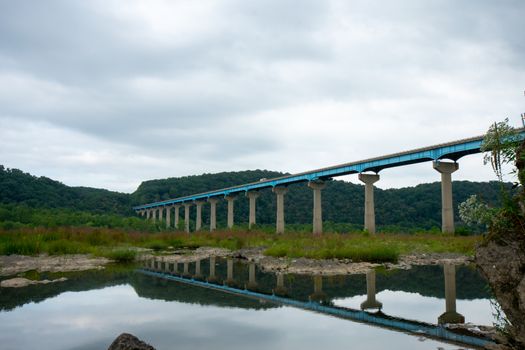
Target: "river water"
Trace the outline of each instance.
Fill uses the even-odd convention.
[[[44,285],[35,285],[17,289],[0,288],[0,349],[106,349],[115,337],[124,332],[131,333],[159,349],[416,349],[473,349],[477,347],[425,335],[422,330],[412,331],[402,327],[415,327],[441,329],[438,324],[446,310],[455,306],[456,313],[447,314],[478,325],[491,325],[496,321],[486,283],[472,267],[419,266],[408,270],[377,270],[366,275],[332,276],[280,275],[261,272],[256,265],[238,261],[217,260],[176,266],[149,262],[140,266],[111,266],[104,270],[64,274],[68,281]],[[55,278],[59,275],[43,274],[32,278]]]

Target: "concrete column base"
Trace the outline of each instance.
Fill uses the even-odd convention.
[[[202,205],[205,203],[201,201],[194,201],[194,203],[196,206],[196,222],[195,231],[200,231],[202,227]]]
[[[184,220],[185,232],[190,233],[190,211],[191,203],[184,203]]]
[[[442,233],[455,233],[454,220],[453,200],[452,189],[452,183],[451,174],[459,169],[459,164],[450,162],[435,161],[433,164],[433,168],[441,174],[441,181],[442,203]]]
[[[174,205],[174,228],[176,229],[180,229],[179,224],[179,213],[180,205]]]
[[[228,208],[227,225],[228,229],[232,229],[234,224],[234,202],[236,198],[236,195],[229,195],[225,196],[225,198],[227,200]]]
[[[288,191],[289,190],[285,187],[275,187],[271,190],[276,194],[276,233],[280,234],[284,233],[285,229],[284,203],[284,196]]]
[[[373,184],[379,180],[379,175],[375,174],[368,174],[360,173],[358,176],[359,180],[365,183],[365,216],[364,220],[365,224],[365,230],[372,234],[376,233],[375,218],[374,190]]]
[[[250,198],[249,199],[249,229],[251,229],[256,223],[256,201],[257,199],[260,195],[260,193],[256,191],[251,191],[246,193],[246,197]]]
[[[210,232],[215,231],[217,226],[216,223],[216,205],[218,201],[218,198],[208,198],[208,200],[207,200],[210,204]]]
[[[322,234],[323,230],[322,219],[322,207],[321,192],[327,185],[322,181],[310,181],[307,186],[313,190],[313,234]]]

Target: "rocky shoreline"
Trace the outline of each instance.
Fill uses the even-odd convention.
[[[262,271],[286,273],[293,274],[328,275],[363,274],[371,269],[382,266],[388,269],[409,269],[413,266],[424,265],[440,265],[445,264],[462,265],[471,263],[474,259],[465,255],[450,253],[446,253],[414,254],[402,256],[397,264],[385,263],[384,264],[364,262],[353,262],[349,259],[331,259],[317,260],[319,259],[272,257],[263,255],[264,248],[254,248],[231,251],[227,249],[208,247],[201,247],[195,250],[179,250],[167,252],[161,255],[145,254],[140,257],[141,260],[158,259],[170,263],[178,263],[193,262],[214,257],[230,257],[257,263]]]
[[[171,263],[193,262],[214,257],[230,257],[257,263],[263,271],[296,274],[342,275],[347,274],[363,274],[371,269],[382,266],[388,269],[409,269],[413,266],[422,265],[450,264],[459,265],[472,263],[472,258],[464,255],[448,253],[414,254],[402,256],[397,264],[387,263],[382,264],[365,262],[353,262],[349,259],[330,259],[322,260],[302,258],[291,259],[291,258],[265,256],[262,248],[243,249],[232,251],[223,248],[201,247],[195,250],[172,250],[153,255],[152,251],[144,251],[137,259],[142,260],[158,259]],[[7,256],[0,256],[0,277],[15,276],[29,271],[46,272],[64,272],[83,271],[103,268],[113,260],[82,254],[77,255],[49,256],[48,255],[32,256],[13,255]],[[1,286],[24,286],[29,284],[14,280],[11,284],[5,283]]]

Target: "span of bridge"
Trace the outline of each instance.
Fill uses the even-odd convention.
[[[313,190],[313,234],[322,233],[322,214],[321,191],[325,186],[325,181],[335,177],[351,174],[359,174],[359,180],[365,183],[365,208],[364,229],[371,233],[375,233],[374,185],[379,179],[379,172],[384,169],[431,161],[434,169],[441,174],[442,196],[442,231],[446,233],[454,233],[454,219],[452,203],[452,185],[451,174],[459,168],[458,160],[464,156],[472,154],[480,153],[484,135],[474,137],[358,161],[341,164],[328,167],[270,179],[262,179],[256,182],[195,194],[137,206],[133,208],[137,213],[151,220],[166,220],[167,227],[178,227],[180,206],[184,206],[185,231],[190,232],[189,222],[190,214],[189,210],[192,205],[196,205],[196,220],[195,231],[202,230],[202,206],[206,201],[210,203],[210,231],[216,230],[216,204],[219,199],[223,198],[228,201],[228,213],[227,224],[228,228],[232,228],[234,224],[234,201],[238,195],[244,193],[249,198],[250,204],[249,227],[256,223],[255,211],[256,201],[260,190],[271,188],[277,198],[276,229],[277,233],[284,233],[284,198],[288,185],[304,182]],[[525,131],[521,128],[518,134],[520,139],[525,139]],[[171,208],[174,208],[174,225],[171,224]],[[162,211],[167,212],[164,219]]]

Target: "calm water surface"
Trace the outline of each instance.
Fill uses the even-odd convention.
[[[0,288],[0,349],[106,349],[115,337],[123,332],[132,333],[158,349],[400,349],[468,349],[473,347],[458,345],[288,306],[284,306],[147,275],[128,267],[115,266],[103,271],[67,274],[67,282],[16,289]],[[226,281],[242,291],[247,287],[260,293],[271,294],[281,282],[287,298],[304,302],[311,300],[332,307],[341,307],[360,310],[362,303],[370,299],[366,275],[323,277],[292,275],[282,276],[280,283],[275,275],[261,272],[257,267],[238,262],[231,264],[229,272],[227,261],[217,260],[214,274],[220,286]],[[381,313],[399,318],[436,324],[440,315],[445,312],[445,286],[443,266],[422,266],[407,271],[375,271],[375,302],[381,303]],[[489,325],[494,321],[490,302],[484,280],[471,267],[457,267],[455,271],[456,291],[456,309],[468,322]],[[210,276],[210,263],[203,261],[200,267],[200,275]],[[193,275],[199,271],[194,263],[187,266],[186,274]],[[158,269],[171,271],[175,266],[159,265]],[[182,273],[184,269],[180,263],[178,270]]]

